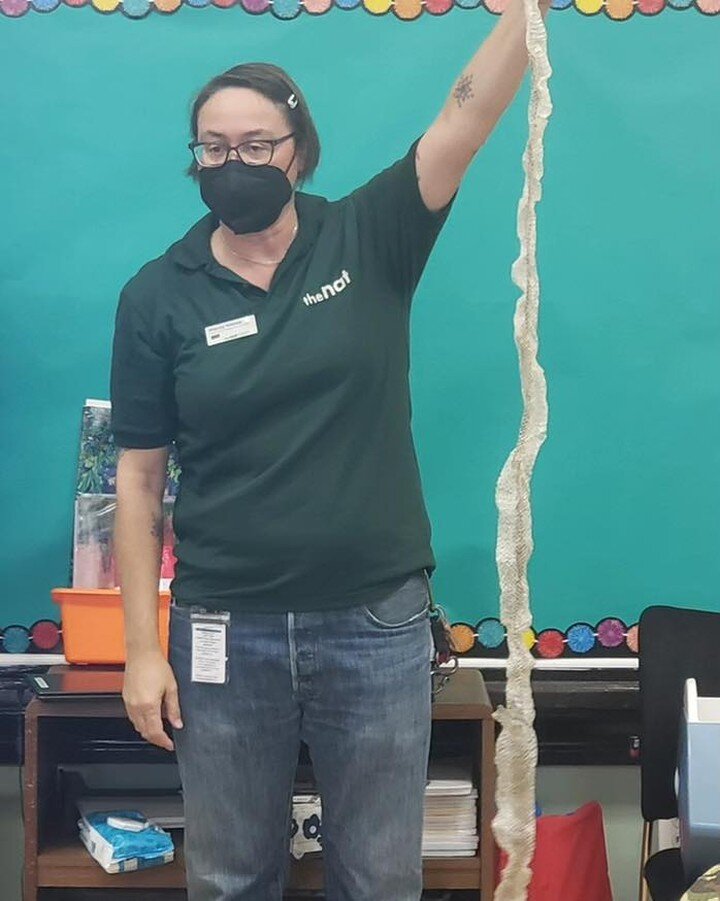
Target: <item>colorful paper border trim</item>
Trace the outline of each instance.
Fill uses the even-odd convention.
[[[31,627],[15,624],[9,625],[0,630],[0,660],[3,653],[8,654],[43,653],[60,652],[61,644],[61,627],[59,623],[48,619],[37,620]]]
[[[380,16],[392,12],[397,18],[407,21],[416,19],[425,12],[435,16],[444,15],[455,7],[462,9],[474,9],[482,7],[494,14],[502,13],[507,0],[62,0],[0,0],[0,13],[16,19],[31,10],[44,13],[51,12],[63,5],[73,7],[90,6],[100,13],[120,12],[133,19],[143,18],[154,10],[166,14],[174,13],[184,5],[193,8],[200,8],[212,5],[221,8],[239,7],[246,12],[255,15],[269,13],[282,20],[290,20],[305,12],[311,15],[323,15],[335,7],[341,10],[363,9],[373,15]],[[650,17],[668,9],[682,10],[693,8],[706,15],[712,16],[720,13],[720,0],[599,0],[553,0],[552,8],[558,10],[574,7],[580,13],[590,16],[604,12],[606,16],[615,21],[627,20],[636,12]]]
[[[532,629],[525,632],[525,643],[535,657],[545,659],[568,658],[590,656],[609,656],[618,657],[637,656],[639,649],[638,624],[627,626],[623,621],[615,617],[605,617],[594,626],[585,622],[574,623],[564,631],[551,628],[538,632]],[[507,649],[505,629],[499,619],[486,617],[474,626],[463,622],[454,623],[451,627],[455,646],[461,657],[507,657]]]
[[[535,657],[543,659],[571,658],[600,656],[627,657],[637,656],[639,650],[638,623],[628,626],[617,617],[606,617],[594,626],[585,622],[574,623],[564,631],[552,628],[537,632],[531,628],[525,635],[526,644]],[[452,624],[453,639],[460,657],[506,657],[507,653],[505,629],[497,618],[484,618],[474,626],[461,622]],[[62,648],[62,624],[43,618],[29,627],[13,624],[0,630],[0,660],[3,653],[61,652]]]
[[[639,648],[637,623],[628,627],[619,618],[607,617],[594,626],[583,622],[575,623],[563,632],[552,628],[537,633],[532,629],[525,634],[525,642],[535,657],[545,659],[590,656],[637,656]],[[504,657],[507,653],[504,627],[497,618],[485,618],[473,626],[466,623],[454,623],[451,627],[456,648],[461,656]],[[9,625],[0,630],[0,660],[2,653],[24,653],[61,651],[61,625],[53,620],[43,619],[28,627],[16,624]]]

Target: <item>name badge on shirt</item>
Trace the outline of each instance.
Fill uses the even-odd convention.
[[[243,317],[209,326],[205,328],[206,341],[208,346],[212,346],[259,333],[255,315],[249,315]]]
[[[191,615],[192,639],[191,672],[191,681],[210,684],[224,684],[228,682],[227,655],[227,634],[230,617],[228,613],[206,614]]]

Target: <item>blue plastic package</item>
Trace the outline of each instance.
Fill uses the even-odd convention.
[[[167,832],[151,823],[141,831],[134,831],[118,828],[107,823],[110,817],[127,819],[143,824],[147,822],[143,814],[137,811],[119,810],[104,810],[86,814],[78,822],[81,839],[92,856],[107,872],[119,872],[162,864],[174,860],[174,845],[171,837]]]

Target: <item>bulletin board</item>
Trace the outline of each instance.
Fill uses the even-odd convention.
[[[478,4],[329,3],[219,4],[144,2],[67,4],[0,0],[2,99],[0,306],[4,350],[0,356],[2,495],[0,530],[0,626],[57,617],[49,589],[67,583],[80,420],[85,397],[107,398],[113,320],[119,289],[144,262],[158,255],[205,212],[194,184],[185,177],[189,99],[209,77],[238,62],[264,60],[283,65],[304,89],[320,131],[324,157],[310,191],[338,198],[400,156],[433,119],[458,73],[497,19]],[[720,603],[720,271],[717,259],[720,198],[720,18],[715,0],[686,5],[589,3],[558,3],[549,16],[555,114],[546,137],[547,170],[540,215],[541,361],[548,375],[551,421],[533,482],[535,549],[530,572],[537,631],[611,619],[629,628],[644,607],[656,602],[713,609]],[[515,211],[522,180],[520,158],[526,134],[526,96],[520,97],[472,166],[415,297],[412,318],[413,423],[437,559],[434,591],[453,621],[476,625],[497,615],[495,483],[517,434],[520,400],[511,322],[517,295],[508,273],[516,252]]]

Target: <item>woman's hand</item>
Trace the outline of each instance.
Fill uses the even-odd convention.
[[[122,696],[128,716],[136,730],[149,742],[169,751],[174,751],[174,744],[163,728],[162,717],[163,707],[167,718],[175,729],[183,728],[179,704],[177,684],[171,667],[159,648],[157,650],[138,652],[129,656],[126,666]]]

